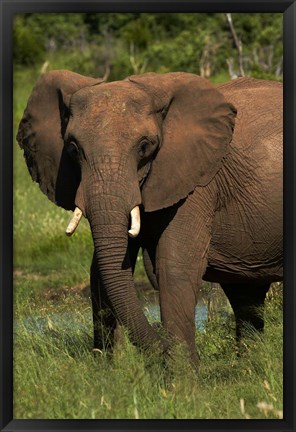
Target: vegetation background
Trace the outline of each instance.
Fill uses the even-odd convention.
[[[30,178],[20,150],[15,141],[14,149],[14,418],[107,418],[205,418],[282,418],[282,289],[275,285],[269,293],[266,308],[266,333],[263,341],[248,330],[249,338],[242,355],[238,357],[236,353],[233,315],[222,291],[212,291],[206,283],[199,303],[204,302],[206,314],[197,331],[196,337],[201,359],[201,369],[198,376],[193,374],[181,349],[177,351],[169,373],[154,354],[148,357],[140,353],[124,337],[111,358],[106,352],[94,359],[92,352],[92,327],[88,280],[92,251],[92,239],[85,219],[72,239],[65,237],[64,231],[69,219],[69,213],[51,204]],[[117,80],[134,73],[182,71],[197,73],[215,82],[222,82],[240,75],[247,75],[259,78],[282,80],[282,14],[175,14],[102,13],[98,14],[17,14],[14,20],[14,137],[33,86],[41,73],[53,69],[68,69],[86,75]],[[135,276],[137,284],[142,286],[146,280],[140,255]],[[151,322],[157,319],[146,300],[144,295],[143,306]]]

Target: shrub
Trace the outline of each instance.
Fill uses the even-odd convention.
[[[13,47],[14,60],[16,64],[29,65],[33,65],[40,62],[44,59],[45,53],[45,49],[42,37],[42,35],[37,32],[32,32],[31,28],[25,24],[24,17],[20,15],[15,18],[14,24]]]

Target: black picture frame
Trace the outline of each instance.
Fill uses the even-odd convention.
[[[214,0],[201,1],[189,0],[182,2],[178,0],[164,0],[126,1],[117,0],[99,1],[61,1],[56,0],[28,1],[0,0],[1,56],[1,103],[0,107],[1,117],[1,144],[0,148],[1,174],[0,192],[1,202],[0,236],[1,240],[1,305],[0,316],[1,322],[0,335],[1,376],[0,427],[2,431],[77,431],[127,431],[131,430],[152,431],[164,430],[203,431],[239,430],[268,431],[278,430],[287,432],[296,430],[295,412],[295,319],[296,315],[295,288],[295,272],[296,264],[295,253],[296,235],[294,222],[296,214],[295,185],[296,181],[295,144],[296,59],[295,55],[296,37],[296,5],[294,0],[251,0],[247,1],[229,0],[224,1]],[[28,12],[155,12],[283,12],[284,32],[284,187],[284,281],[285,285],[284,306],[284,420],[64,420],[17,420],[13,419],[13,249],[13,149],[12,104],[13,82],[12,50],[13,46],[12,34],[13,18],[14,14]]]

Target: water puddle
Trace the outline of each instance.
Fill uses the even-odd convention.
[[[195,309],[195,320],[197,329],[201,331],[203,330],[206,322],[208,318],[208,312],[206,304],[201,302],[202,303],[198,303]],[[160,319],[160,308],[158,304],[147,303],[144,309],[145,314],[149,320],[150,319],[153,322],[158,321],[159,323]]]
[[[19,327],[21,326],[25,328],[28,333],[42,333],[49,330],[61,330],[65,332],[69,331],[71,334],[73,331],[89,331],[92,324],[91,321],[91,313],[89,313],[89,319],[85,319],[81,320],[81,315],[75,316],[75,314],[68,312],[51,314],[48,316],[37,316],[31,315],[21,321],[15,320],[14,331],[17,333]],[[202,331],[208,318],[207,305],[201,302],[196,306],[195,315],[196,326],[198,330]],[[153,303],[146,303],[144,306],[144,312],[150,322],[160,322],[160,309],[159,304]]]

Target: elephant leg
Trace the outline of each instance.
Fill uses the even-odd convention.
[[[240,341],[243,335],[243,328],[245,324],[250,324],[257,332],[263,332],[264,326],[263,310],[266,294],[269,289],[270,285],[269,283],[257,286],[251,283],[243,284],[235,284],[225,283],[221,285],[230,302],[234,312],[236,321],[236,336],[238,341]]]
[[[159,290],[157,279],[155,272],[155,248],[151,249],[143,248],[142,252],[143,256],[143,260],[144,266],[148,279],[152,286],[155,290]]]
[[[129,238],[128,243],[128,247],[130,259],[130,261],[132,269],[132,273],[134,274],[137,258],[140,247],[140,236],[136,238]]]
[[[166,227],[161,236],[158,244],[156,258],[156,273],[159,287],[160,299],[161,318],[164,326],[170,335],[174,338],[186,344],[193,364],[197,367],[199,362],[199,357],[196,349],[195,338],[195,308],[197,301],[197,295],[202,283],[202,278],[206,270],[208,250],[210,241],[211,217],[209,202],[205,198],[195,201],[195,197],[191,196],[179,209],[175,216]]]
[[[164,259],[159,259],[158,282],[160,293],[160,300],[161,320],[165,329],[174,342],[179,342],[183,343],[187,346],[192,363],[197,367],[199,363],[199,357],[196,349],[195,340],[195,317],[196,295],[197,293],[196,284],[193,285],[191,281],[182,270],[172,269],[172,263]]]

